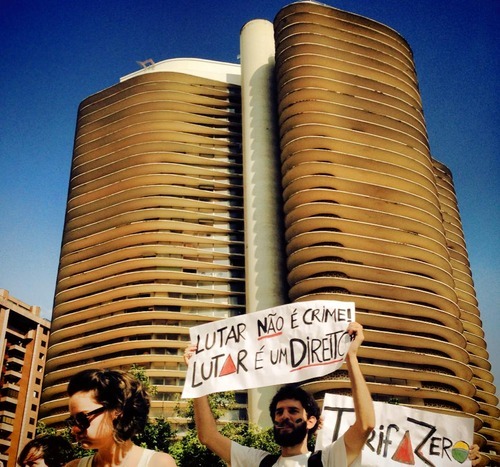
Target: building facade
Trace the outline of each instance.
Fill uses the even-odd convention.
[[[51,412],[47,422],[61,422],[67,412],[65,390],[69,377],[80,369],[91,367],[129,368],[133,364],[146,368],[152,382],[159,390],[152,413],[172,415],[185,378],[182,351],[189,340],[189,326],[244,311],[243,199],[241,165],[240,87],[230,81],[239,80],[239,66],[209,63],[219,71],[218,80],[175,72],[176,66],[204,69],[208,66],[202,61],[181,61],[158,66],[166,71],[139,74],[87,99],[80,105],[63,242],[52,323],[53,334],[45,380],[44,410]]]
[[[8,291],[0,288],[0,359],[1,365],[0,384],[0,461],[7,467],[15,467],[17,457],[21,450],[28,441],[35,437],[36,425],[42,387],[43,377],[50,331],[50,321],[40,317],[40,308],[36,306],[30,306],[10,295]]]
[[[499,410],[473,285],[451,172],[431,156],[411,48],[401,36],[386,26],[368,19],[324,6],[303,2],[284,7],[275,18],[277,92],[289,292],[290,301],[336,298],[356,302],[357,318],[366,328],[366,341],[361,350],[363,372],[375,398],[447,413],[464,412],[476,418],[477,442],[498,455],[499,430]],[[350,388],[346,373],[336,372],[332,376],[304,385],[320,399],[325,392],[342,393]]]
[[[396,31],[373,20],[313,2],[297,2],[281,9],[273,22],[254,20],[241,29],[241,65],[194,60],[171,60],[152,65],[126,77],[117,84],[84,100],[79,108],[66,217],[42,405],[43,422],[56,426],[67,416],[65,387],[70,376],[81,368],[143,366],[158,390],[152,413],[171,417],[184,381],[183,351],[192,325],[289,302],[320,299],[355,301],[358,319],[367,331],[361,352],[362,368],[374,398],[446,413],[467,414],[475,419],[475,441],[495,460],[499,453],[499,410],[470,269],[451,172],[430,154],[417,77],[410,47]],[[345,369],[305,385],[320,401],[325,392],[349,393],[349,383]],[[267,402],[265,390],[239,394],[238,400],[253,420],[261,422]],[[244,410],[233,416],[247,418]]]

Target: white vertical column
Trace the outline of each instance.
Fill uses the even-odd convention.
[[[286,303],[285,277],[282,228],[283,216],[278,133],[275,106],[275,82],[274,65],[275,61],[274,32],[272,23],[266,20],[253,20],[242,27],[240,40],[242,114],[245,240],[246,301],[247,313],[257,311]],[[249,421],[264,426],[270,426],[271,422],[268,410],[269,402],[276,389],[275,386],[250,390],[248,403]]]

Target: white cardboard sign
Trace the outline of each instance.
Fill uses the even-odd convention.
[[[362,452],[362,467],[400,467],[408,465],[427,467],[449,467],[470,466],[471,462],[467,457],[469,448],[473,441],[473,419],[468,417],[455,416],[380,402],[374,402],[376,419],[376,427],[371,434]],[[323,405],[323,428],[317,432],[316,449],[322,449],[342,435],[355,421],[353,401],[352,397],[326,394]]]
[[[343,362],[350,343],[350,338],[346,331],[348,324],[355,319],[355,306],[353,302],[328,301],[310,301],[288,304],[193,327],[190,331],[191,342],[197,345],[197,351],[189,362],[182,398],[192,398],[216,392],[253,388],[300,381],[330,373],[339,368]]]

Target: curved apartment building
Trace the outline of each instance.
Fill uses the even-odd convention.
[[[353,300],[367,337],[360,351],[362,369],[375,400],[392,402],[449,414],[463,414],[474,418],[475,438],[486,458],[500,462],[500,414],[450,170],[431,156],[412,52],[406,41],[394,30],[375,21],[311,1],[290,4],[279,11],[273,23],[261,19],[246,24],[241,31],[241,65],[189,59],[166,60],[129,75],[119,83],[84,100],[79,108],[65,224],[41,410],[42,421],[57,427],[67,415],[66,382],[75,371],[91,367],[129,368],[133,364],[144,368],[157,390],[151,415],[171,417],[184,381],[183,349],[189,339],[189,326],[298,300]],[[350,394],[347,373],[345,369],[303,385],[321,401],[326,392]],[[259,391],[248,395],[248,418],[257,422],[267,401]]]
[[[82,369],[97,367],[128,368],[133,364],[144,368],[158,392],[153,403],[152,415],[172,415],[184,378],[183,350],[189,341],[189,326],[244,311],[243,197],[242,189],[239,66],[195,60],[174,60],[159,64],[86,99],[79,108],[67,207],[56,292],[41,414],[47,423],[57,425],[63,421],[67,412],[66,384],[73,373]],[[178,67],[190,69],[191,74],[178,73]],[[223,78],[225,82],[208,79],[202,75]]]
[[[401,36],[389,27],[363,17],[311,2],[299,2],[283,8],[275,18],[276,67],[289,292],[290,301],[329,299],[356,302],[358,320],[365,326],[366,341],[361,350],[362,368],[374,398],[446,413],[465,413],[475,419],[476,441],[487,451],[498,451],[500,415],[478,310],[451,175],[448,169],[431,157],[416,74],[410,48]],[[325,392],[342,393],[350,391],[345,370],[305,385],[320,400]]]

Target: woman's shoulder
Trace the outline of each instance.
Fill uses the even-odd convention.
[[[92,465],[92,456],[89,457],[86,457],[72,460],[65,465],[65,467],[87,467]]]
[[[160,452],[154,452],[149,462],[148,467],[176,467],[176,465],[175,461],[172,456],[166,453]]]

